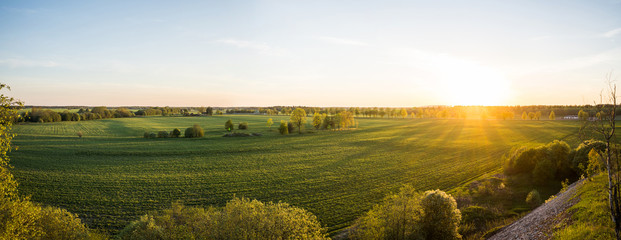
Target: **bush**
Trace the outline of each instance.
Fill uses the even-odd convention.
[[[169,135],[168,131],[159,131],[157,137],[160,138],[168,138],[169,136]]]
[[[149,133],[148,132],[144,132],[144,136],[143,134],[144,138],[149,138]]]
[[[538,191],[536,190],[531,190],[533,191],[529,192],[525,200],[528,205],[533,209],[541,205],[542,201],[541,197]]]
[[[462,217],[462,223],[465,225],[469,225],[474,227],[473,231],[483,231],[486,227],[488,222],[494,221],[498,217],[494,212],[487,208],[479,206],[468,206],[461,211]]]
[[[230,132],[231,131],[232,131],[234,126],[231,119],[230,119],[226,122],[225,123],[225,129]]]
[[[221,209],[211,208],[186,207],[180,204],[173,204],[172,208],[168,209],[157,215],[144,215],[138,220],[133,222],[120,232],[119,239],[326,239],[325,232],[313,214],[302,209],[291,206],[285,203],[265,203],[255,200],[234,198]]]
[[[287,124],[285,121],[281,121],[279,128],[279,131],[281,135],[285,135],[289,133],[288,129]]]
[[[185,137],[188,138],[193,138],[202,137],[204,136],[204,132],[202,128],[199,125],[195,124],[194,126],[186,129],[185,132]]]
[[[604,152],[605,148],[605,143],[601,141],[588,140],[583,142],[576,148],[571,164],[572,169],[578,173],[578,175],[586,174],[585,171],[589,163],[589,158],[588,154],[593,148],[594,150]]]
[[[505,174],[510,175],[523,175],[532,176],[536,183],[541,184],[547,183],[551,180],[556,180],[560,181],[564,179],[570,178],[574,179],[578,176],[576,172],[573,168],[570,159],[573,157],[571,149],[568,144],[562,141],[556,140],[548,144],[535,148],[522,146],[513,148],[511,151],[503,156],[504,165],[503,168]]]
[[[172,131],[171,135],[172,137],[177,138],[179,137],[181,133],[179,129],[177,128],[176,128]]]
[[[157,134],[155,133],[150,133],[149,136],[149,138],[156,138],[157,136]]]
[[[241,122],[240,124],[239,122],[238,129],[242,130],[246,130],[248,127],[248,123],[246,122]]]

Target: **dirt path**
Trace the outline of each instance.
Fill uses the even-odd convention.
[[[578,198],[570,199],[575,195],[577,187],[581,185],[584,180],[580,180],[567,187],[566,191],[557,195],[554,199],[542,205],[517,221],[503,228],[489,239],[492,240],[519,239],[530,240],[551,239],[554,226],[560,222],[563,218],[563,214],[567,209],[575,204],[579,200]]]

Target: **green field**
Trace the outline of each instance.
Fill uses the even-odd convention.
[[[276,124],[269,131],[265,124],[268,117],[234,115],[206,117],[151,117],[18,125],[13,128],[18,135],[13,141],[20,149],[11,153],[13,172],[19,183],[21,194],[31,195],[34,201],[65,208],[77,214],[92,228],[98,228],[113,233],[146,212],[170,207],[171,202],[179,200],[188,205],[222,205],[233,196],[255,198],[264,201],[285,202],[310,210],[332,233],[345,227],[389,193],[398,190],[402,184],[411,184],[419,190],[438,189],[448,191],[476,178],[499,171],[503,154],[516,144],[541,144],[560,138],[575,147],[579,122],[572,121],[530,121],[391,119],[359,119],[359,129],[343,131],[320,131],[304,134],[279,135],[276,130],[279,120],[289,117],[273,117]],[[206,138],[197,139],[142,139],[143,131],[171,130],[177,128],[184,129],[198,123],[205,129]],[[237,123],[243,121],[250,123],[248,132],[264,133],[262,137],[223,138],[225,121],[230,118]],[[80,139],[76,135],[77,130],[83,132],[84,137]]]

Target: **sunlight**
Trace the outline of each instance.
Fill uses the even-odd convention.
[[[443,55],[436,58],[434,64],[438,70],[436,73],[441,83],[441,93],[442,98],[451,105],[482,105],[487,106],[504,104],[510,94],[509,89],[510,83],[508,79],[504,77],[502,73],[494,69],[479,64],[474,62]]]

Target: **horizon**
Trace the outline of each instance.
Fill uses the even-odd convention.
[[[354,107],[479,106],[592,105],[606,85],[606,75],[612,73],[612,80],[618,80],[621,63],[621,0],[602,1],[512,1],[508,2],[476,1],[409,2],[395,1],[376,3],[371,1],[347,2],[316,1],[312,2],[239,1],[229,2],[169,3],[144,1],[95,3],[85,2],[8,1],[0,3],[0,81],[12,87],[10,95],[32,106],[162,106],[178,107],[199,106],[225,107],[270,106],[310,106],[323,107],[346,106]]]

